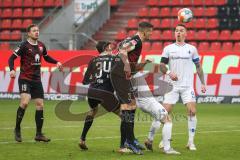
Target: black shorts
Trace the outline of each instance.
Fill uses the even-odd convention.
[[[40,80],[39,82],[22,79],[19,79],[18,82],[19,88],[19,92],[22,93],[26,93],[30,94],[32,99],[40,98],[43,99],[44,97],[44,92],[42,84],[42,83]]]
[[[109,112],[113,112],[120,108],[119,107],[119,102],[118,100],[113,93],[113,92],[100,89],[96,88],[89,88],[88,91],[88,103],[91,108],[95,108],[100,104]]]
[[[110,75],[112,85],[121,104],[127,104],[131,103],[131,100],[134,99],[133,86],[132,88],[131,81],[127,79],[126,80],[126,76],[124,70],[124,63],[120,60],[116,62],[112,69]]]

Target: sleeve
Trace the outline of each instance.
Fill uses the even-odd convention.
[[[45,46],[43,46],[43,57],[46,62],[56,64],[58,61],[53,58],[50,56],[48,54]]]
[[[12,54],[9,59],[8,62],[10,70],[10,71],[14,70],[14,60],[18,57],[14,54]]]
[[[161,59],[161,63],[168,64],[169,60],[169,53],[166,47],[163,49],[163,51]]]
[[[192,60],[195,64],[200,62],[200,61],[197,49],[195,48],[197,47],[193,47],[193,51]]]
[[[91,78],[93,67],[93,60],[91,60],[88,64],[87,70],[86,71],[84,75],[84,77],[82,83],[85,85],[90,83],[91,82]]]
[[[13,53],[10,57],[8,61],[9,66],[10,70],[10,71],[14,70],[14,61],[17,57],[21,56],[24,52],[24,46],[25,45],[21,44],[13,51]]]

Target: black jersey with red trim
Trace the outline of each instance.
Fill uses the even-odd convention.
[[[38,41],[37,40],[37,44],[32,44],[27,41],[23,41],[14,52],[14,55],[19,56],[20,56],[20,74],[19,79],[24,79],[32,81],[41,81],[41,70],[40,72],[41,66],[42,56],[47,56],[47,51],[45,46],[42,42]]]

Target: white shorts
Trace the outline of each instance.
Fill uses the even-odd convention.
[[[196,102],[196,99],[194,89],[191,87],[176,87],[174,86],[172,91],[167,93],[167,94],[164,95],[164,99],[163,103],[168,104],[176,104],[177,101],[178,103],[179,97],[180,94],[183,104],[186,104],[192,102]]]
[[[161,120],[168,115],[168,113],[166,109],[154,98],[153,97],[151,98],[136,98],[136,103],[138,108],[139,108],[144,112],[148,113],[157,120],[161,121]]]

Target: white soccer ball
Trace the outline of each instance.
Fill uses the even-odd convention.
[[[179,10],[178,13],[178,21],[182,23],[187,23],[191,21],[193,17],[193,15],[192,11],[188,8],[183,8]]]

